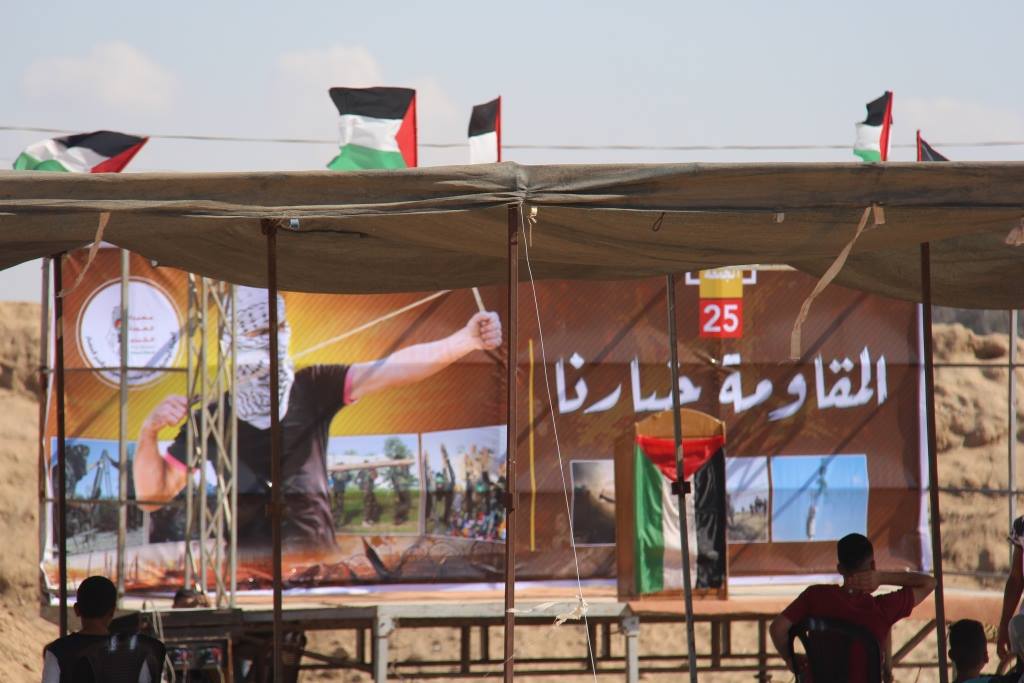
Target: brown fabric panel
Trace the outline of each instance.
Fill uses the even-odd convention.
[[[278,259],[282,287],[298,291],[343,292],[423,291],[499,283],[505,275],[506,203],[520,201],[539,207],[538,224],[528,228],[533,274],[537,279],[630,279],[726,265],[785,262],[813,274],[821,274],[849,238],[864,207],[875,201],[885,206],[887,222],[864,233],[837,283],[905,300],[919,299],[917,244],[933,243],[935,303],[961,307],[1007,307],[1024,305],[1017,251],[1002,242],[1024,213],[1024,163],[951,163],[937,164],[733,164],[521,166],[512,163],[390,171],[241,173],[62,174],[0,171],[0,268],[91,242],[101,210],[113,214],[105,238],[163,264],[242,284],[263,285],[266,255],[259,217],[302,217],[300,232],[281,231]]]

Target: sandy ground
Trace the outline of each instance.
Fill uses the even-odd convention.
[[[42,646],[56,635],[56,628],[38,616],[37,442],[37,366],[39,306],[32,304],[0,303],[0,540],[0,669],[3,680],[18,683],[39,680]],[[1007,369],[994,367],[983,369],[940,369],[937,373],[938,414],[941,485],[947,489],[966,488],[1005,489],[1008,483],[1006,459],[1008,440],[1020,436],[1008,433],[1006,400]],[[942,496],[944,563],[951,586],[1000,588],[1010,557],[1005,540],[1008,524],[1008,503],[1004,493],[962,493],[946,491]],[[955,362],[982,360],[996,364],[1007,362],[1007,335],[976,335],[958,324],[939,325],[936,341],[937,359]],[[517,632],[518,652],[527,657],[553,652],[578,652],[582,663],[586,655],[586,632],[581,626],[567,625],[557,628],[522,628]],[[399,630],[392,638],[392,659],[458,657],[458,634],[447,630]],[[683,625],[643,627],[641,641],[643,652],[679,652],[685,639]],[[311,633],[310,649],[339,657],[353,654],[354,642],[347,633]],[[339,672],[310,672],[302,680],[317,681],[366,681],[365,675]],[[734,630],[734,649],[753,650],[757,636],[752,628]],[[701,680],[727,682],[751,681],[751,673],[704,675]],[[902,670],[896,680],[923,681],[937,680],[934,673]],[[575,674],[529,680],[573,683],[593,680],[592,676]],[[894,639],[900,643],[921,625],[912,622],[898,626]],[[500,658],[500,629],[491,629],[491,655]],[[914,659],[924,659],[934,652],[934,635],[929,649],[919,649]],[[622,652],[622,638],[613,637],[613,653]],[[698,641],[707,643],[707,634],[698,630]],[[403,675],[403,680],[418,680],[415,675]],[[476,632],[472,652],[478,652]],[[790,676],[777,676],[775,680],[791,680]],[[1023,372],[1017,379],[1024,386]]]

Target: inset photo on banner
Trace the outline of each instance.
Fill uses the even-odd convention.
[[[769,541],[769,516],[770,486],[767,456],[755,457],[730,457],[726,459],[727,541],[731,543],[753,543]]]
[[[869,488],[866,454],[838,454],[806,456],[777,456],[771,458],[772,495],[772,542],[832,541],[854,532],[866,535]]]
[[[503,499],[506,481],[506,429],[503,425],[426,433],[421,435],[426,489],[426,503],[424,509],[425,533],[482,540],[501,541],[505,536],[505,524]]]
[[[420,497],[421,489],[418,438],[415,434],[371,435],[331,437],[328,442],[327,465],[332,511],[337,532],[363,534],[420,533]]]
[[[66,494],[69,499],[90,500],[106,500],[117,501],[119,492],[119,444],[117,440],[80,438],[68,438],[66,442],[65,450],[66,468],[65,476]],[[57,442],[56,438],[51,438],[50,443],[54,463],[51,469],[51,489],[56,496],[57,486],[57,473],[56,464]],[[135,443],[128,443],[127,448],[127,470],[131,471]],[[128,499],[134,498],[132,477],[128,477]]]
[[[572,493],[571,508],[572,514],[571,519],[573,538],[576,545],[611,545],[615,543],[615,506],[614,461],[610,459],[604,460],[572,460],[570,465]]]

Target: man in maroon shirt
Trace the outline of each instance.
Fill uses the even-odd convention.
[[[809,617],[839,620],[864,628],[875,636],[882,652],[886,651],[892,624],[909,616],[914,606],[922,602],[934,589],[935,581],[930,575],[910,572],[885,572],[876,570],[871,542],[862,534],[850,534],[837,541],[838,573],[843,577],[843,585],[812,585],[805,590],[771,623],[770,634],[774,645],[791,670],[795,671],[794,657],[791,651],[789,634],[791,627]],[[897,586],[901,589],[878,596],[871,595],[882,585]],[[868,679],[866,670],[855,671],[851,668],[850,682]],[[887,671],[886,680],[892,680]]]

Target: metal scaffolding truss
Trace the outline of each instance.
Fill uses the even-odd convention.
[[[236,350],[234,319],[234,286],[188,273],[188,294],[187,317],[184,333],[186,345],[186,392],[190,407],[186,445],[188,456],[185,496],[185,583],[213,596],[217,607],[234,606],[235,598],[237,558],[237,530],[234,511],[237,507],[237,429],[235,420],[225,420],[225,407],[234,404],[234,373]]]

